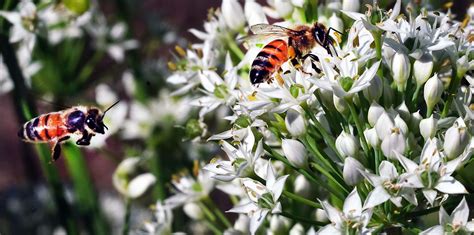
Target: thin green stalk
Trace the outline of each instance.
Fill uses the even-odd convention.
[[[131,209],[131,199],[127,198],[126,199],[126,203],[125,201],[126,207],[126,212],[124,218],[124,224],[122,230],[122,235],[128,235],[129,233],[130,227]]]
[[[364,136],[364,129],[360,121],[358,114],[354,105],[352,102],[348,101],[347,103],[349,107],[350,111],[356,125],[356,126],[361,144],[362,142],[362,147],[364,152],[366,156],[366,158],[369,158],[369,151],[368,145]]]
[[[301,222],[312,225],[319,227],[327,225],[328,224],[319,221],[315,221],[308,219],[307,218],[294,215],[288,213],[283,211],[279,214],[285,217],[289,218],[295,221]]]
[[[85,162],[84,157],[78,147],[67,143],[63,147],[64,158],[74,186],[75,195],[77,200],[77,208],[81,216],[85,221],[85,225],[90,234],[109,234],[107,223],[104,219],[99,207],[98,197],[96,193]]]
[[[160,200],[164,200],[166,196],[165,190],[164,187],[165,184],[163,178],[163,165],[162,161],[161,156],[158,151],[155,151],[155,155],[151,159],[151,168],[152,172],[155,176],[157,181],[153,189],[153,191],[155,199]]]
[[[319,165],[315,163],[312,162],[309,164],[328,178],[328,180],[332,181],[334,184],[338,186],[339,190],[343,191],[344,194],[347,195],[349,194],[349,192],[347,188],[343,185],[340,183],[345,181],[339,181],[334,178],[334,176],[329,173],[326,169]]]
[[[91,59],[88,60],[87,64],[83,66],[77,77],[74,81],[78,84],[84,83],[91,75],[98,62],[102,59],[104,55],[104,51],[100,50],[96,50],[94,54]]]
[[[265,144],[264,145],[264,149],[271,154],[270,158],[271,157],[282,162],[286,165],[298,172],[304,176],[309,180],[314,183],[317,184],[326,189],[333,194],[339,199],[343,201],[345,197],[340,191],[336,190],[328,185],[327,183],[311,175],[307,170],[300,168],[294,167],[286,158],[282,156],[271,148],[271,147]]]
[[[212,200],[208,197],[204,199],[204,202],[207,203],[207,204],[219,219],[226,227],[227,228],[231,228],[232,226],[232,225],[225,215],[222,212]]]
[[[418,101],[418,97],[422,86],[421,85],[417,85],[416,89],[412,97],[412,102],[415,107]]]
[[[315,141],[310,135],[306,135],[306,138],[301,138],[307,149],[309,149],[312,154],[311,157],[313,157],[316,162],[319,160],[321,162],[335,173],[339,180],[343,180],[342,172],[340,170],[337,166],[335,162],[331,160],[329,156],[328,156],[323,152],[319,151]]]
[[[290,192],[286,190],[284,190],[283,193],[284,196],[288,198],[292,199],[296,201],[315,208],[322,208],[320,204],[305,198],[298,195]]]
[[[316,118],[312,112],[306,108],[304,108],[305,112],[310,118],[313,121],[314,125],[318,131],[323,137],[325,142],[336,154],[343,163],[344,161],[344,157],[338,152],[336,147],[335,145],[335,141],[332,135],[330,135],[322,125]]]
[[[227,42],[227,46],[228,46],[230,51],[236,56],[238,57],[239,61],[243,59],[245,55],[240,48],[236,43],[235,40],[230,37],[230,35],[226,38],[228,38]]]
[[[205,220],[204,222],[209,229],[216,235],[221,235],[223,234],[214,224],[210,222]]]
[[[204,214],[209,221],[213,223],[217,222],[216,221],[216,217],[204,202],[199,202],[199,205],[202,210],[203,210]]]

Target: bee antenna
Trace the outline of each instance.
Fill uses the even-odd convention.
[[[102,118],[104,117],[107,111],[108,111],[113,107],[121,101],[119,100],[117,100],[117,101],[107,108],[103,113]]]

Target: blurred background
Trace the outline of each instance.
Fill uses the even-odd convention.
[[[214,0],[166,0],[64,1],[64,5],[46,4],[42,1],[34,1],[38,15],[47,25],[38,25],[34,18],[23,18],[22,26],[33,26],[36,35],[33,46],[26,39],[12,42],[11,33],[17,25],[8,20],[6,12],[19,12],[22,1],[0,0],[0,6],[3,10],[0,19],[0,107],[1,111],[0,136],[0,234],[62,234],[73,231],[85,231],[89,234],[120,234],[127,211],[132,212],[130,225],[133,229],[139,228],[145,220],[150,220],[149,206],[168,195],[173,174],[187,169],[192,172],[195,160],[204,159],[209,160],[218,150],[216,146],[195,141],[201,134],[196,111],[190,108],[187,100],[179,100],[172,96],[173,89],[166,84],[166,78],[170,75],[168,61],[176,60],[189,43],[199,41],[188,31],[191,27],[203,31],[203,23],[208,17],[209,9],[220,7],[221,1]],[[78,104],[97,106],[103,110],[120,98],[120,103],[111,110],[105,120],[110,129],[105,136],[95,136],[90,147],[79,148],[72,144],[65,144],[60,160],[49,164],[50,153],[48,144],[23,143],[16,135],[22,123],[40,114],[64,109]],[[156,184],[150,196],[131,202],[120,191],[120,175],[115,171],[124,158],[140,157],[139,172],[153,172],[156,177]],[[471,1],[456,1],[453,10],[463,12]],[[215,125],[207,127],[215,133],[220,133],[219,122],[210,117],[205,117]],[[85,12],[81,12],[83,1],[89,4]],[[66,11],[80,11],[73,17]],[[189,227],[183,231],[193,231]]]

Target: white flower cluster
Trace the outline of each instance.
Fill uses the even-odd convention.
[[[464,21],[456,21],[451,13],[434,12],[412,5],[404,7],[399,0],[391,10],[385,11],[377,5],[369,6],[364,14],[358,13],[360,6],[358,1],[333,2],[327,5],[313,6],[311,1],[268,1],[268,7],[249,0],[242,7],[237,0],[223,0],[221,8],[204,25],[206,32],[190,30],[202,41],[181,52],[179,60],[171,65],[177,71],[167,80],[178,88],[173,94],[195,100],[189,104],[199,107],[199,119],[204,122],[206,116],[215,115],[229,122],[228,130],[210,137],[208,141],[218,140],[225,155],[213,159],[201,169],[209,178],[200,185],[215,181],[215,187],[228,194],[235,206],[227,211],[241,214],[232,227],[226,219],[212,221],[212,215],[194,216],[192,210],[199,211],[205,209],[195,197],[186,203],[198,203],[194,210],[185,205],[184,210],[191,218],[215,224],[212,230],[219,229],[227,234],[259,233],[265,230],[270,234],[288,233],[293,234],[312,233],[333,234],[381,232],[394,227],[402,231],[422,231],[421,223],[413,225],[413,219],[438,208],[440,215],[440,225],[429,229],[424,233],[474,232],[474,228],[468,220],[468,206],[464,198],[449,218],[443,207],[454,208],[459,199],[449,195],[468,194],[469,181],[464,171],[469,164],[473,148],[472,107],[474,56],[474,20],[471,7]],[[294,68],[290,63],[282,63],[282,81],[255,86],[250,83],[249,72],[251,63],[270,35],[262,35],[262,41],[250,46],[245,54],[234,42],[247,34],[249,27],[257,23],[269,23],[267,16],[276,20],[278,24],[290,28],[300,24],[310,24],[315,21],[326,24],[345,34],[327,34],[334,38],[342,37],[342,41],[334,45],[334,53],[330,54],[317,45],[310,53],[320,58],[318,62],[302,61],[303,69]],[[189,197],[196,194],[180,191]],[[206,187],[206,196],[212,188]]]

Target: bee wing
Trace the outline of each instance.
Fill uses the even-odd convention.
[[[285,35],[289,32],[293,32],[294,30],[280,26],[276,25],[262,24],[258,24],[250,26],[250,30],[255,34],[280,34]]]
[[[257,34],[245,36],[238,39],[237,39],[239,43],[244,43],[244,45],[254,45],[258,44],[265,43],[273,39],[273,40],[277,39],[286,38],[289,36],[285,34],[265,33],[263,34]]]

